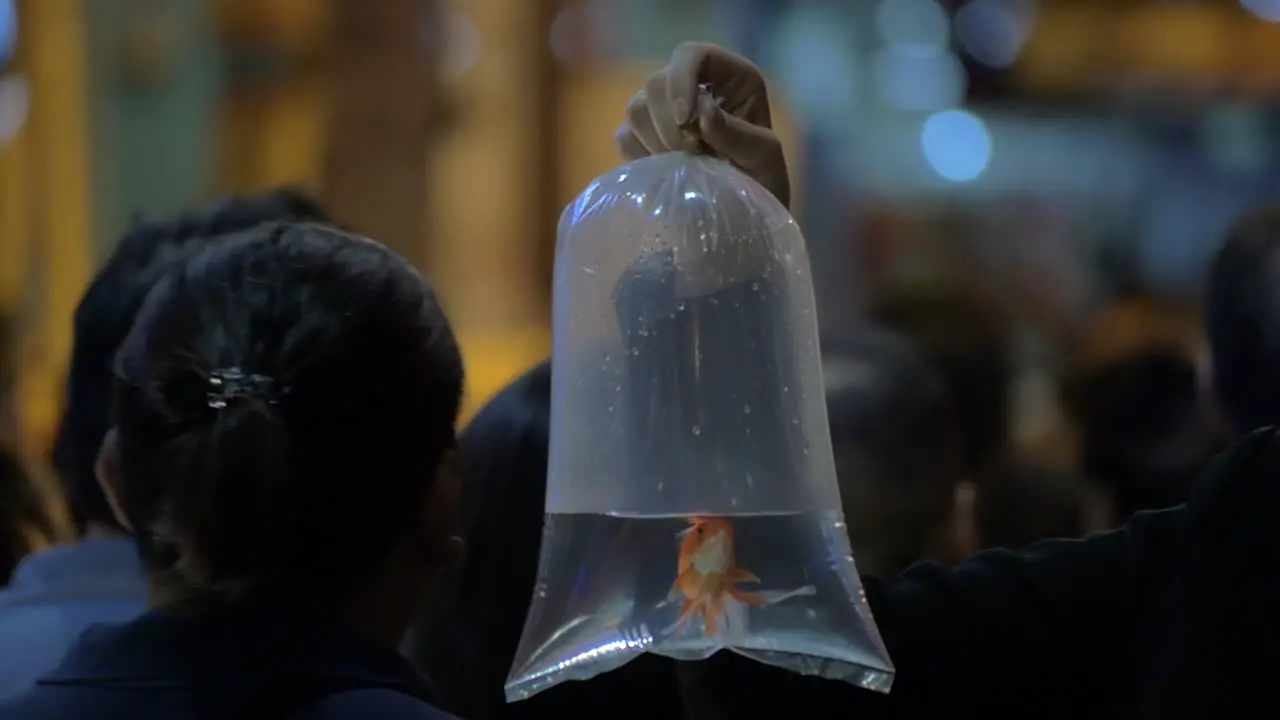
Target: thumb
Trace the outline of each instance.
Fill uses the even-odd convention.
[[[786,186],[786,163],[780,140],[770,129],[756,125],[726,112],[713,102],[704,101],[699,104],[698,120],[701,138],[716,155],[731,162],[768,189],[785,205],[789,204],[789,190]]]

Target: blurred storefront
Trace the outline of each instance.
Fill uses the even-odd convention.
[[[441,290],[463,342],[470,372],[469,409],[549,350],[549,290],[555,226],[560,209],[595,176],[617,163],[611,138],[631,94],[678,41],[697,38],[736,47],[759,62],[774,82],[779,130],[790,152],[799,215],[814,257],[822,322],[833,328],[849,323],[883,289],[959,275],[1000,291],[1029,324],[1076,323],[1125,280],[1171,294],[1193,294],[1200,269],[1223,227],[1240,208],[1280,190],[1272,145],[1280,137],[1273,102],[1280,89],[1280,5],[1262,0],[1165,2],[1132,0],[884,0],[837,3],[802,0],[17,0],[0,3],[0,38],[6,49],[0,87],[0,311],[17,330],[8,355],[17,372],[16,402],[33,448],[40,448],[55,422],[72,308],[94,267],[135,213],[167,213],[200,198],[290,184],[315,189],[341,220],[392,245],[424,269]]]

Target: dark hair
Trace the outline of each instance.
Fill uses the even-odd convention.
[[[206,209],[159,221],[139,221],[121,237],[113,253],[88,288],[75,313],[73,346],[65,393],[65,406],[54,448],[54,463],[78,524],[91,522],[120,529],[98,484],[94,469],[99,450],[110,423],[112,360],[148,294],[157,281],[189,255],[193,247],[213,236],[244,230],[266,221],[301,220],[325,220],[325,213],[303,194],[287,189],[253,196],[224,198]]]
[[[943,289],[900,294],[879,305],[874,314],[877,320],[910,340],[928,363],[940,374],[951,396],[963,435],[965,460],[975,475],[998,463],[1005,450],[1009,428],[1009,401],[1012,370],[1007,329],[1000,316],[976,296],[956,290]]]
[[[1221,439],[1202,400],[1194,360],[1183,347],[1160,342],[1095,366],[1072,371],[1064,381],[1061,394],[1067,414],[1077,427],[1082,443],[1082,469],[1087,477],[1102,483],[1113,496],[1122,519],[1140,510],[1168,507],[1185,501],[1200,470],[1221,447]]]
[[[1205,326],[1213,360],[1214,390],[1224,412],[1238,433],[1243,433],[1264,426],[1280,424],[1280,251],[1280,206],[1269,206],[1248,214],[1230,230],[1210,269],[1205,300]]]
[[[467,480],[462,513],[467,552],[463,565],[444,579],[408,640],[408,655],[437,682],[445,696],[447,709],[459,716],[479,720],[571,716],[585,707],[603,706],[635,687],[645,687],[645,694],[629,698],[631,713],[638,717],[681,717],[681,705],[672,661],[646,653],[616,671],[587,683],[566,683],[514,704],[505,703],[503,685],[517,650],[535,586],[543,525],[550,429],[551,363],[543,362],[504,389],[480,410],[461,436],[459,453]]]
[[[899,336],[865,327],[852,335],[823,342],[824,370],[831,435],[841,493],[856,555],[872,570],[881,574],[895,571],[925,557],[952,509],[956,485],[964,479],[961,433],[947,389],[939,376]]]
[[[314,605],[317,583],[331,596],[318,602],[340,603],[421,522],[424,498],[435,482],[441,460],[452,446],[463,381],[462,363],[454,336],[432,290],[408,263],[378,243],[320,224],[269,224],[212,241],[155,287],[120,350],[117,366],[116,413],[124,509],[134,527],[153,531],[158,545],[174,549],[177,582],[223,599],[289,600]]]

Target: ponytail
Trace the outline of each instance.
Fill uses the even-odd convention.
[[[229,372],[212,375],[210,383],[218,392],[209,392],[207,404],[213,416],[212,422],[175,439],[174,453],[166,459],[172,469],[154,530],[157,541],[171,548],[176,561],[172,570],[180,584],[225,600],[235,600],[258,589],[273,565],[267,549],[280,546],[269,539],[282,529],[278,518],[255,516],[269,513],[288,484],[289,435],[273,397],[264,391],[247,391],[230,383],[269,379]]]

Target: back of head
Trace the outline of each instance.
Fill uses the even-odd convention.
[[[535,582],[544,511],[548,457],[551,392],[551,363],[544,362],[502,390],[479,411],[460,437],[459,455],[467,482],[463,498],[462,522],[467,551],[464,563],[443,581],[409,640],[409,655],[443,688],[450,710],[466,717],[489,717],[506,703],[501,690],[516,651]]]
[[[54,449],[54,462],[78,522],[119,528],[96,480],[94,469],[101,443],[109,427],[113,359],[150,290],[160,278],[182,262],[204,239],[244,230],[264,222],[292,220],[325,220],[325,214],[311,201],[297,192],[282,190],[255,196],[225,198],[207,209],[164,220],[137,222],[123,237],[82,298],[74,318],[74,343],[68,375],[64,411]]]
[[[452,331],[430,288],[406,261],[375,242],[318,224],[270,224],[210,242],[155,287],[119,352],[115,400],[120,462],[120,503],[134,528],[151,530],[158,546],[174,551],[173,583],[221,600],[293,601],[302,609],[320,603],[342,604],[419,530],[444,457],[452,446],[462,387],[462,364]]]
[[[1122,520],[1137,511],[1171,506],[1185,501],[1200,470],[1221,447],[1221,439],[1208,410],[1202,402],[1195,362],[1186,349],[1174,344],[1155,344],[1071,373],[1064,384],[1063,403],[1082,439],[1083,471],[1089,478],[1101,482],[1113,496]]]
[[[1230,230],[1210,269],[1205,300],[1205,320],[1212,358],[1215,395],[1234,432],[1243,433],[1259,427],[1280,424],[1280,206],[1269,206],[1247,215]]]
[[[1012,368],[1006,327],[999,315],[979,298],[968,293],[944,289],[901,294],[877,306],[875,316],[878,321],[909,339],[927,361],[941,376],[952,398],[962,430],[966,463],[976,475],[998,462],[1004,451],[1008,433]]]
[[[824,343],[824,375],[833,447],[842,499],[855,553],[863,569],[874,574],[889,574],[929,555],[948,526],[957,485],[963,480],[962,439],[947,389],[939,377],[901,338],[866,327],[853,335]]]

